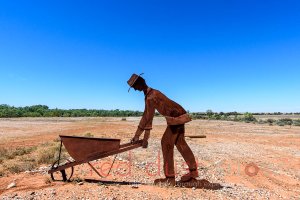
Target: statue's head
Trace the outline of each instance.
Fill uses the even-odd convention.
[[[136,90],[141,91],[145,89],[146,87],[147,89],[147,85],[144,78],[141,77],[142,74],[138,75],[136,74],[132,74],[132,76],[130,78],[127,82],[130,87],[128,91],[129,91],[131,87],[135,89]]]

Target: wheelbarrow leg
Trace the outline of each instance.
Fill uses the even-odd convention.
[[[92,170],[96,172],[96,174],[102,178],[104,177],[94,168],[92,164],[89,163],[91,162],[87,162],[88,164],[92,169]]]
[[[67,176],[65,170],[61,170],[60,172],[61,172],[64,183],[65,182],[67,181]]]

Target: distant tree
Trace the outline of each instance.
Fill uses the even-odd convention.
[[[213,115],[214,114],[212,110],[210,110],[210,109],[206,111],[206,113],[209,119],[211,119]]]
[[[253,122],[257,121],[255,117],[254,117],[252,113],[247,112],[245,113],[244,114],[244,118],[243,118],[245,122]]]

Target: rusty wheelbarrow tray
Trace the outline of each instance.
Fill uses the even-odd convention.
[[[73,136],[69,136],[59,135],[61,141],[58,160],[54,163],[51,168],[48,172],[48,174],[51,174],[51,178],[55,181],[56,180],[53,175],[56,172],[61,172],[62,177],[63,181],[69,181],[73,174],[73,170],[74,166],[86,163],[100,176],[103,177],[99,173],[90,163],[91,161],[103,158],[120,153],[134,149],[142,146],[143,140],[139,140],[133,144],[132,143],[120,144],[120,139],[101,138],[85,137]],[[69,160],[65,163],[61,163],[61,153],[62,143],[66,149],[69,154],[74,160],[74,161]],[[67,167],[71,169],[71,171],[68,175],[66,172]]]

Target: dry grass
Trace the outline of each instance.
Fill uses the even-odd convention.
[[[49,176],[46,176],[44,179],[44,183],[46,184],[50,184],[52,180],[51,179]]]
[[[93,137],[95,136],[91,133],[89,132],[87,133],[86,133],[82,136],[87,137]]]
[[[35,147],[18,147],[14,149],[2,148],[0,148],[0,163],[1,163],[5,160],[9,159],[13,159],[18,156],[22,156],[28,154],[29,154],[35,150],[37,148]]]
[[[4,176],[5,174],[5,170],[1,164],[0,166],[0,177]]]
[[[25,171],[32,170],[36,167],[36,163],[34,162],[27,161],[23,161],[15,159],[11,159],[13,160],[9,160],[5,162],[4,162],[3,166],[5,170],[4,173],[8,171],[12,173],[17,173]]]
[[[60,144],[59,142],[53,142],[49,143],[45,143],[38,148],[36,154],[36,160],[38,164],[51,164],[55,162],[58,158],[59,154]],[[62,146],[61,153],[61,158],[66,158],[68,155],[65,150],[64,146]]]
[[[60,142],[53,141],[55,142],[49,142],[33,147],[19,147],[14,149],[4,148],[0,148],[0,177],[8,173],[17,173],[25,171],[32,170],[36,168],[42,164],[52,164],[58,159],[58,155],[60,146]],[[62,159],[68,156],[64,148],[62,148]]]

